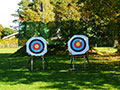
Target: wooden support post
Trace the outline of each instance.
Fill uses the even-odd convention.
[[[44,56],[42,56],[42,65],[43,71],[45,69],[44,64]]]
[[[86,56],[84,54],[84,69],[86,69]]]
[[[72,57],[73,63],[73,68],[71,69],[75,70],[75,65],[74,56]]]
[[[34,64],[33,60],[33,56],[30,56],[31,67],[31,71],[33,71],[33,64]]]

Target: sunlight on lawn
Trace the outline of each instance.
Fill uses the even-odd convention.
[[[117,49],[112,47],[96,47],[94,48],[101,52],[105,52],[112,53],[117,51]]]
[[[78,70],[72,71],[70,69],[70,60],[69,56],[62,56],[52,55],[50,56],[46,55],[45,58],[47,60],[48,64],[48,66],[45,61],[45,70],[42,70],[42,62],[40,58],[38,58],[34,59],[34,70],[35,71],[31,72],[27,69],[31,66],[29,65],[28,64],[27,66],[29,57],[28,56],[20,57],[10,57],[11,53],[13,53],[18,49],[16,48],[3,48],[5,49],[0,49],[0,90],[120,90],[119,81],[120,83],[120,56],[115,56],[111,58],[97,55],[91,55],[88,57],[91,65],[89,66],[87,62],[87,70],[84,70],[83,68],[84,62],[83,58],[75,58],[75,68],[79,69]]]
[[[17,51],[17,48],[0,48],[0,53],[13,53]]]

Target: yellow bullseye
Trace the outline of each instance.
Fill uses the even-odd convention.
[[[76,46],[80,46],[80,43],[78,42],[77,41]]]
[[[39,48],[39,45],[35,45],[35,48]]]

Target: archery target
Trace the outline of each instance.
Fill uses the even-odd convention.
[[[39,56],[44,55],[47,51],[47,42],[44,38],[40,37],[33,37],[29,39],[26,44],[27,48],[27,50],[26,50],[29,55],[34,56]]]
[[[69,52],[73,55],[77,55],[84,54],[89,50],[88,39],[89,38],[83,35],[74,35],[68,42],[68,48]]]

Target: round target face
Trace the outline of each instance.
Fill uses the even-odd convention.
[[[68,50],[74,55],[83,54],[87,51],[89,50],[88,39],[86,36],[82,35],[74,35],[68,42]]]
[[[47,42],[44,38],[40,37],[33,37],[29,39],[27,43],[27,53],[33,56],[39,56],[44,55],[47,51]]]
[[[44,49],[44,44],[41,40],[37,39],[33,40],[32,40],[29,45],[30,51],[37,54],[37,53],[41,53]]]
[[[84,39],[79,37],[77,37],[73,39],[70,44],[72,49],[77,52],[79,52],[85,49],[86,45],[86,43]]]

